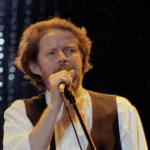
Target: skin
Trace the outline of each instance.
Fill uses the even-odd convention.
[[[72,91],[76,99],[77,97],[81,95],[84,90],[82,86],[83,75],[82,70],[82,55],[78,46],[79,42],[77,38],[69,31],[57,29],[53,29],[44,35],[41,39],[39,43],[39,52],[37,60],[37,63],[29,63],[30,68],[33,73],[41,76],[44,82],[46,87],[50,92],[50,99],[51,99],[49,104],[42,115],[42,116],[37,124],[30,133],[29,136],[29,140],[31,144],[32,149],[41,150],[47,149],[48,146],[51,140],[54,128],[54,124],[56,120],[59,110],[63,102],[64,97],[63,96],[60,92],[59,87],[61,83],[65,83],[68,89]]]

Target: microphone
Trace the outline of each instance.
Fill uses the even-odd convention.
[[[64,93],[65,89],[65,85],[66,87],[65,83],[60,83],[59,88],[60,93]]]
[[[73,104],[77,101],[75,101],[74,96],[70,90],[68,90],[64,82],[62,82],[61,84],[60,82],[59,89],[60,93],[65,95],[65,97],[69,100],[71,104]]]
[[[69,91],[68,90],[64,82],[62,82],[61,84],[60,82],[59,89],[60,93],[64,93],[65,91]],[[68,71],[70,74],[73,80],[75,76],[75,70],[71,69],[73,70]]]

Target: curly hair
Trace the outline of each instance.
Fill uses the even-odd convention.
[[[35,62],[37,61],[39,41],[40,41],[41,37],[51,30],[54,29],[58,29],[67,30],[71,32],[76,36],[79,41],[79,47],[83,57],[83,74],[90,70],[92,67],[91,63],[90,62],[90,55],[92,42],[91,41],[87,35],[86,29],[83,27],[80,28],[75,25],[71,22],[65,19],[62,19],[58,17],[55,17],[48,20],[39,22],[31,25],[26,29],[22,35],[19,46],[18,54],[17,55],[14,62],[14,65],[25,74],[25,78],[29,80],[29,81],[40,89],[45,89],[45,85],[41,77],[32,73],[29,67],[29,62]]]

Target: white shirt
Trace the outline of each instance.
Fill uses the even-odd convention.
[[[5,111],[4,118],[5,119],[4,126],[4,133],[3,146],[3,150],[11,150],[9,149],[18,150],[31,150],[29,139],[29,134],[33,127],[32,123],[31,123],[26,114],[25,105],[23,101],[21,100],[17,100]],[[136,109],[128,100],[123,97],[118,96],[116,97],[118,116],[119,128],[122,150],[148,150],[147,144],[142,125],[139,115]],[[62,105],[55,124],[55,132],[56,144],[57,150],[80,150],[76,138],[73,128],[71,124],[70,124],[66,129],[62,118],[69,118],[67,117],[62,117],[63,105]],[[89,132],[90,130],[91,132],[92,124],[92,107],[91,100],[90,96],[88,92],[84,92],[86,93],[80,97],[78,106],[80,112],[83,117],[83,120]],[[83,150],[86,150],[87,148],[88,143],[84,135],[84,133],[77,119],[77,117],[74,117],[73,121],[77,130],[80,142]],[[50,93],[46,91],[45,97],[46,95],[46,101],[48,105],[50,98]],[[83,101],[81,100],[84,99]]]

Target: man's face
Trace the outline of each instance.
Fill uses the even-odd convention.
[[[54,29],[44,35],[41,39],[39,43],[39,48],[38,61],[36,67],[36,69],[39,71],[35,71],[42,77],[47,89],[49,89],[49,84],[48,80],[49,76],[53,74],[62,70],[66,70],[68,71],[72,69],[75,70],[75,77],[73,81],[73,87],[72,85],[73,90],[76,90],[81,86],[82,82],[83,75],[82,70],[82,55],[79,48],[79,42],[77,38],[69,31],[57,29]]]

